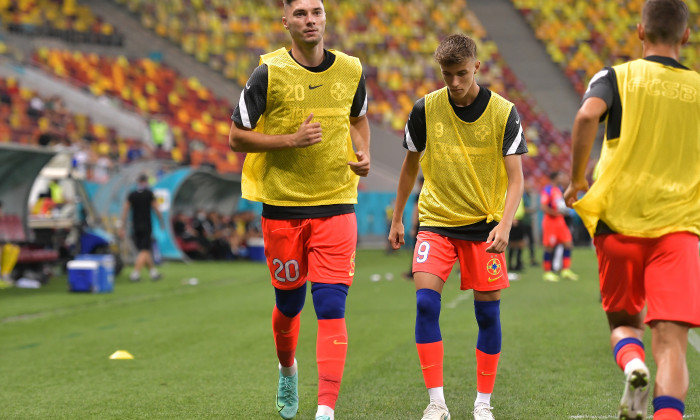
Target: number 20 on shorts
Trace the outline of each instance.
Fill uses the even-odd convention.
[[[274,276],[277,281],[282,282],[293,282],[299,279],[300,275],[299,270],[299,263],[295,260],[291,260],[284,262],[279,259],[275,258],[272,263],[275,267]]]

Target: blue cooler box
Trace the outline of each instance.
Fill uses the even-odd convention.
[[[94,261],[86,261],[72,260],[67,263],[67,267],[69,290],[75,292],[94,292],[98,281],[99,262]]]
[[[247,245],[249,257],[252,261],[261,262],[265,262],[266,260],[264,250],[264,241],[262,237],[256,237],[247,239]]]
[[[112,292],[114,287],[115,265],[115,259],[113,255],[107,254],[81,254],[76,256],[76,260],[81,261],[89,261],[98,263],[98,274],[96,284],[93,292],[100,293]]]

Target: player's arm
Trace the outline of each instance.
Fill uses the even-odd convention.
[[[370,127],[368,119],[365,115],[358,117],[350,117],[350,133],[356,152],[357,162],[347,162],[353,172],[358,175],[365,177],[369,174],[370,166]]]
[[[543,192],[540,197],[540,202],[542,211],[546,214],[552,216],[558,216],[561,214],[558,209],[550,205],[551,197],[549,193]]]
[[[586,177],[586,170],[591,151],[597,134],[599,122],[601,118],[607,111],[607,105],[604,100],[596,97],[586,99],[576,115],[572,131],[572,159],[571,180],[570,184],[566,190],[564,196],[567,206],[571,207],[576,200],[580,191],[587,191],[589,186]]]
[[[522,155],[528,152],[527,145],[519,115],[514,105],[510,111],[504,132],[502,151],[508,182],[506,193],[506,197],[502,219],[498,224],[489,234],[486,242],[491,244],[485,251],[495,253],[503,253],[508,245],[510,230],[524,190],[524,183],[522,169]]]
[[[405,244],[404,232],[403,215],[405,207],[415,184],[418,175],[421,152],[414,152],[409,150],[406,154],[401,170],[397,190],[390,231],[388,239],[393,249],[398,249]]]
[[[353,172],[358,175],[364,177],[368,175],[370,170],[370,127],[368,119],[366,115],[367,109],[367,100],[366,85],[364,75],[362,73],[352,104],[350,114],[350,134],[355,150],[357,162],[347,162]]]
[[[299,121],[300,125],[296,133],[277,135],[266,134],[253,131],[267,107],[268,79],[268,71],[267,66],[263,64],[254,70],[241,94],[240,98],[231,118],[232,122],[229,137],[229,145],[232,150],[238,152],[263,152],[287,148],[306,147],[320,142],[322,133],[320,123],[312,122],[313,114],[309,115],[304,121]]]
[[[400,174],[392,220],[388,239],[393,249],[399,249],[405,242],[405,228],[403,222],[403,214],[408,199],[415,184],[420,166],[420,157],[425,148],[427,140],[427,132],[425,106],[425,101],[422,97],[414,105],[406,124],[404,137],[403,146],[407,151]]]
[[[307,147],[322,141],[322,132],[320,123],[316,123],[312,122],[313,114],[310,114],[300,125],[296,133],[290,134],[273,135],[253,131],[245,127],[238,126],[235,121],[232,123],[229,135],[229,144],[231,149],[236,152],[255,153],[290,148]]]
[[[524,179],[522,169],[522,158],[520,154],[513,154],[503,157],[508,178],[508,183],[504,208],[502,219],[498,224],[490,233],[486,243],[491,243],[485,252],[500,253],[504,252],[508,244],[510,231],[514,217],[522,196],[524,189]]]
[[[608,117],[608,112],[619,99],[619,93],[616,94],[617,82],[614,68],[606,67],[593,76],[584,95],[582,104],[575,118],[572,133],[572,160],[571,181],[563,195],[567,206],[571,207],[581,191],[587,191],[589,186],[586,177],[586,170],[591,150],[595,141],[599,123]]]

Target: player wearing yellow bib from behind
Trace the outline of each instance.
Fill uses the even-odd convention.
[[[643,6],[641,23],[637,27],[638,36],[643,43],[643,58],[603,69],[593,77],[576,117],[572,134],[573,150],[571,184],[565,193],[565,201],[578,212],[594,240],[598,258],[601,296],[611,332],[610,341],[616,361],[625,374],[625,387],[618,414],[620,419],[647,419],[650,372],[646,365],[643,338],[646,323],[652,331],[652,351],[657,367],[653,403],[655,420],[679,420],[683,418],[684,402],[689,384],[686,356],[689,328],[700,326],[700,259],[698,255],[698,237],[700,230],[700,75],[679,63],[680,47],[689,40],[688,7],[682,0],[649,0]],[[606,121],[606,132],[597,178],[589,190],[584,174],[600,120]],[[579,192],[587,191],[584,197],[574,203]]]
[[[276,298],[272,316],[273,332],[279,364],[277,410],[283,419],[292,419],[299,407],[296,353],[301,311],[305,301],[307,280],[312,282],[312,295],[318,322],[316,349],[319,381],[316,420],[333,420],[345,363],[348,341],[345,319],[346,297],[353,278],[357,228],[354,211],[359,176],[367,176],[370,168],[369,144],[370,140],[365,83],[360,60],[337,51],[324,49],[323,35],[327,19],[322,0],[285,0],[283,23],[291,34],[292,50],[281,49],[262,56],[260,66],[254,70],[234,112],[229,141],[233,151],[247,152],[242,175],[242,197],[263,203],[263,230],[265,253]]]
[[[519,116],[512,103],[476,83],[474,78],[480,64],[476,57],[476,43],[465,35],[452,35],[442,40],[435,53],[446,87],[431,93],[416,102],[406,125],[403,148],[408,149],[401,171],[389,240],[395,250],[404,244],[404,226],[401,217],[421,166],[424,180],[419,199],[419,229],[412,268],[416,289],[417,311],[415,333],[417,349],[430,402],[423,415],[423,420],[445,420],[450,418],[443,393],[443,345],[439,322],[441,294],[445,282],[456,261],[460,262],[462,290],[473,289],[475,314],[479,330],[476,347],[477,393],[473,414],[475,420],[492,420],[490,398],[493,390],[501,347],[500,308],[501,289],[509,286],[504,255],[513,218],[523,191],[523,180],[521,155],[527,151]]]

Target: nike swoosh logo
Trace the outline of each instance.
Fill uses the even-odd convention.
[[[250,84],[248,83],[250,82],[246,83],[245,89],[247,90],[250,89]]]
[[[278,399],[276,397],[276,401],[275,401],[278,411],[279,412],[283,410],[285,406],[284,404],[280,404]]]
[[[488,281],[489,282],[493,282],[501,278],[501,276],[494,278],[490,278],[489,276]]]
[[[293,329],[288,329],[290,330],[280,330],[280,333],[283,334],[287,334],[293,331],[291,330]]]
[[[310,90],[312,90],[320,87],[324,85],[322,84],[320,85],[314,86],[310,85],[308,86]]]
[[[483,376],[492,376],[495,374],[491,373],[484,372],[483,371],[479,373]]]
[[[338,345],[345,345],[349,344],[347,342],[343,342],[336,340],[335,341],[334,339],[333,344]]]
[[[421,366],[421,369],[424,370],[425,370],[432,367],[437,366],[434,364],[426,366]]]
[[[516,124],[520,124],[520,119],[518,119],[520,118],[516,119],[515,123],[516,121]]]

